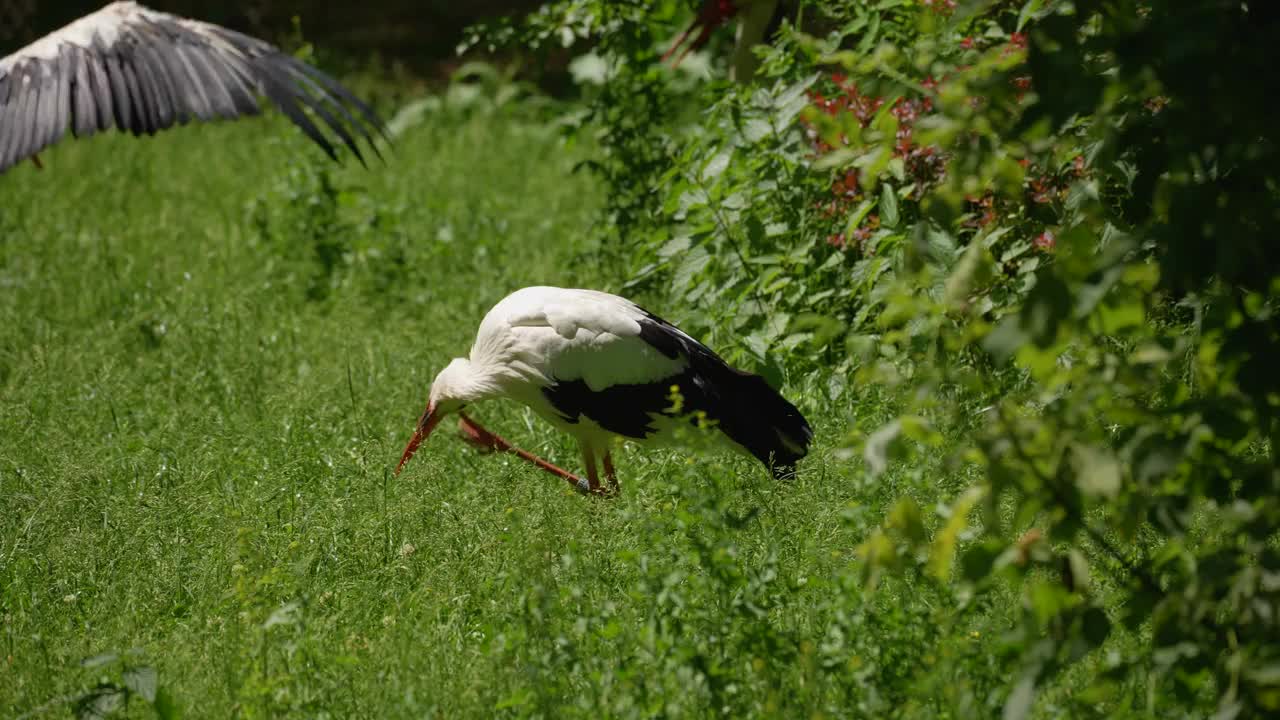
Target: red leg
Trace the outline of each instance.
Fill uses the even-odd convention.
[[[582,450],[584,465],[587,470],[587,477],[588,483],[587,488],[590,493],[600,495],[601,491],[594,450],[589,446],[583,443]]]
[[[502,438],[480,426],[463,413],[459,413],[459,427],[463,432],[464,438],[469,444],[492,451],[508,452],[519,457],[552,474],[565,480],[577,490],[585,494],[591,489],[589,482],[530,453],[512,446]]]
[[[620,486],[612,460],[611,454],[607,449],[603,456],[603,466],[606,478],[609,484],[609,493],[616,496],[620,494]]]
[[[478,451],[486,454],[505,450],[504,441],[476,424],[469,418],[465,416],[460,416],[458,421],[459,437]]]

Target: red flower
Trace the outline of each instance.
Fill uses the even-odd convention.
[[[960,42],[960,47],[963,49],[974,49],[974,37],[968,36],[963,38]]]
[[[1012,78],[1011,82],[1018,91],[1016,95],[1016,100],[1021,103],[1026,93],[1031,87],[1031,76],[1019,76]]]
[[[995,206],[995,195],[991,192],[987,192],[981,198],[969,196],[965,197],[971,212],[982,212],[977,218],[966,220],[963,225],[974,228],[985,227],[996,220]]]
[[[832,186],[832,192],[838,197],[853,199],[858,193],[858,175],[856,170],[850,168],[843,177],[837,179]]]
[[[1023,49],[1024,51],[1027,47],[1027,37],[1024,33],[1014,32],[1010,37],[1010,41],[1011,45],[1018,49]]]
[[[827,237],[826,241],[829,245],[842,250],[845,246],[845,235],[838,233],[837,234],[833,234]]]
[[[1054,186],[1052,178],[1045,176],[1030,178],[1029,182],[1032,193],[1032,200],[1038,204],[1045,204],[1051,202],[1058,193],[1058,189]]]
[[[1052,252],[1056,246],[1056,239],[1054,233],[1050,230],[1046,230],[1034,239],[1034,243],[1036,247],[1045,252]]]

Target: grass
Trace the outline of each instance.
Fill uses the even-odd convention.
[[[1007,668],[982,646],[1002,625],[1002,613],[978,607],[959,623],[939,624],[960,601],[947,588],[888,578],[867,594],[854,550],[900,493],[916,494],[926,509],[964,488],[966,478],[931,465],[868,484],[859,465],[832,453],[851,422],[870,427],[891,415],[869,392],[829,398],[826,377],[792,378],[787,388],[818,428],[815,450],[797,481],[781,485],[744,458],[622,449],[623,498],[596,503],[517,461],[477,454],[439,432],[399,478],[390,474],[438,368],[466,350],[483,311],[512,289],[541,282],[608,289],[620,277],[593,261],[597,188],[545,121],[478,112],[436,116],[404,137],[385,166],[332,168],[279,119],[187,128],[143,141],[114,135],[61,145],[44,156],[46,171],[19,166],[0,182],[0,616],[0,716],[58,717],[99,683],[125,685],[129,668],[154,667],[163,696],[189,717],[711,716],[947,714],[950,707],[993,713]],[[492,403],[476,415],[521,445],[576,468],[576,448],[520,408]],[[648,304],[679,323],[681,309],[647,297]],[[142,718],[152,711],[136,700],[124,712]]]

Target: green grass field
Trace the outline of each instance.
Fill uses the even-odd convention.
[[[46,171],[21,165],[0,181],[0,716],[62,717],[97,684],[136,682],[138,667],[154,667],[163,696],[186,717],[791,716],[877,716],[891,709],[945,715],[945,704],[991,713],[1007,671],[984,644],[1002,626],[1002,613],[974,607],[960,624],[935,621],[955,597],[895,578],[866,593],[854,550],[899,494],[914,493],[926,509],[964,488],[966,478],[936,466],[867,481],[860,464],[833,452],[852,424],[871,430],[891,412],[870,390],[831,399],[825,375],[789,379],[786,390],[817,428],[816,445],[798,480],[780,485],[754,462],[731,455],[689,457],[673,450],[622,449],[623,496],[607,503],[579,497],[559,481],[505,457],[477,455],[447,432],[437,433],[399,478],[390,474],[439,367],[466,350],[482,313],[513,288],[542,283],[615,289],[619,276],[596,261],[597,184],[571,168],[581,157],[544,122],[480,113],[442,116],[408,132],[384,165],[332,167],[281,119],[181,129],[143,142],[115,135],[61,145],[45,155]],[[475,414],[517,443],[573,468],[579,463],[573,444],[517,407],[494,403]],[[639,299],[678,324],[682,309],[646,296]],[[146,718],[154,711],[135,698],[123,713]]]

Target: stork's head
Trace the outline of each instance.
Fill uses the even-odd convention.
[[[432,385],[426,410],[421,417],[411,438],[406,446],[396,470],[397,474],[417,450],[418,446],[429,436],[442,419],[459,411],[469,403],[486,395],[483,383],[479,382],[470,362],[464,358],[456,358],[437,375]]]

